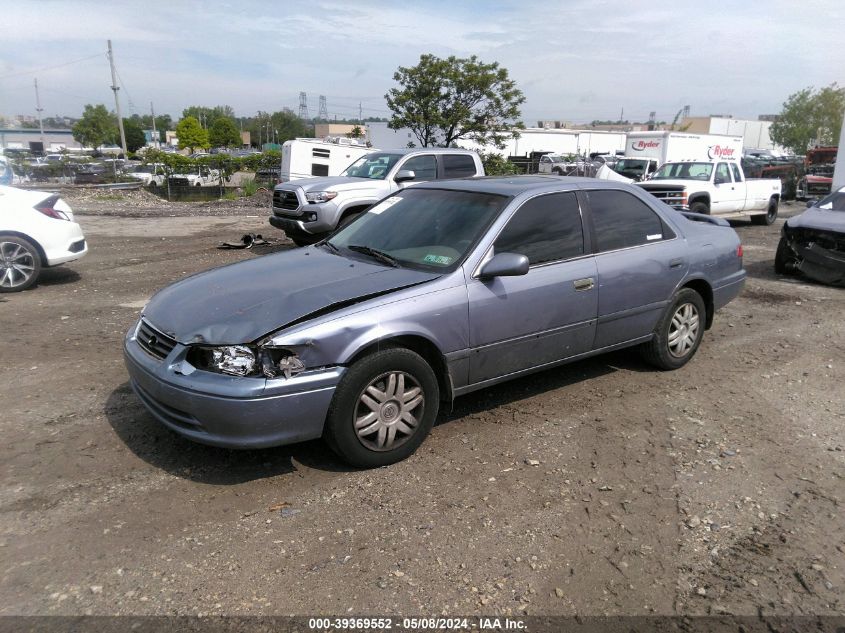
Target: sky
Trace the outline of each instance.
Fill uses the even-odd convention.
[[[0,51],[0,115],[35,114],[34,77],[38,79],[44,116],[79,116],[85,103],[102,103],[114,108],[106,40],[112,39],[124,116],[149,113],[151,101],[156,111],[178,117],[187,105],[231,105],[239,117],[286,107],[298,111],[300,90],[307,93],[309,115],[317,115],[320,95],[325,95],[330,118],[357,117],[360,105],[363,116],[389,117],[383,94],[396,85],[392,77],[397,67],[417,64],[420,54],[471,56],[504,66],[526,96],[521,117],[530,127],[540,118],[578,122],[606,119],[646,120],[653,110],[659,120],[671,121],[679,109],[690,104],[692,115],[729,114],[745,119],[779,112],[786,97],[804,87],[845,83],[845,4],[839,0],[766,1],[740,0],[619,2],[608,0],[533,1],[419,0],[412,2],[304,0],[215,2],[171,1],[0,0],[3,21]]]

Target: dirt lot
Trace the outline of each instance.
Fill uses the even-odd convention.
[[[694,362],[674,374],[653,371],[632,352],[618,353],[532,376],[459,399],[411,460],[380,470],[354,472],[337,461],[319,441],[270,451],[233,452],[191,444],[157,425],[131,393],[121,354],[121,339],[153,291],[190,273],[272,251],[219,251],[215,245],[250,230],[281,238],[265,221],[265,209],[241,204],[162,204],[101,198],[72,200],[92,248],[85,260],[47,272],[39,288],[0,299],[2,433],[0,507],[0,614],[652,614],[845,614],[845,520],[839,511],[845,485],[845,291],[775,276],[772,264],[779,228],[738,224],[750,278],[742,296],[719,313]],[[782,206],[784,214],[798,213],[799,206]]]

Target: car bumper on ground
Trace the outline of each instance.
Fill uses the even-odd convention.
[[[198,370],[186,375],[183,364],[188,348],[178,344],[163,361],[148,354],[134,338],[134,326],[124,341],[124,356],[132,387],[149,412],[160,422],[175,432],[197,442],[226,448],[247,449],[279,446],[321,437],[327,412],[337,384],[345,370],[342,366],[318,371],[309,371],[288,379],[238,378]]]

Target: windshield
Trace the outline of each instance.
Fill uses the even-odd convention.
[[[708,181],[712,173],[713,167],[713,163],[693,162],[685,162],[681,163],[666,163],[653,175],[652,180],[669,179],[688,179]]]
[[[622,159],[616,162],[614,169],[618,172],[625,171],[637,173],[643,173],[648,162],[640,159]]]
[[[396,163],[401,158],[401,154],[377,153],[372,153],[358,159],[343,172],[340,176],[375,179],[384,179],[390,170]]]
[[[819,209],[838,211],[845,211],[845,187],[836,192],[832,193],[815,204]]]
[[[362,246],[387,254],[400,265],[439,271],[454,269],[509,201],[506,196],[462,191],[412,188],[405,190],[378,203],[356,220],[329,239],[330,246],[340,249]]]

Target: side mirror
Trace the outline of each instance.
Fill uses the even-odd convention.
[[[484,264],[479,273],[480,278],[485,279],[491,279],[496,277],[509,276],[519,276],[527,274],[529,270],[529,259],[524,255],[513,253],[504,252],[497,254]]]
[[[806,201],[806,207],[809,208],[813,206],[818,202],[818,198],[811,198]]]
[[[415,180],[416,176],[414,171],[410,170],[399,170],[395,177],[394,181],[398,183],[400,182],[409,181]]]

